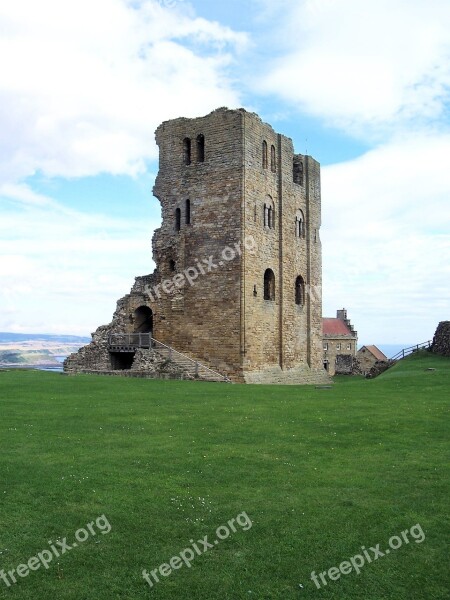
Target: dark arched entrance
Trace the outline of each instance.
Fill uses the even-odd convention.
[[[152,333],[153,329],[153,311],[147,306],[140,306],[135,310],[134,315],[134,321],[135,325],[134,330],[137,333]]]

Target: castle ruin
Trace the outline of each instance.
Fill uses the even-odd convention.
[[[65,372],[115,372],[141,374],[165,370],[167,376],[193,376],[205,379],[210,371],[240,383],[322,383],[329,380],[323,367],[321,285],[322,276],[320,230],[321,216],[320,164],[308,155],[294,154],[292,140],[277,133],[253,112],[220,108],[201,118],[179,118],[162,123],[155,132],[160,154],[159,169],[153,192],[162,207],[162,225],[154,233],[152,243],[155,268],[153,274],[137,277],[130,293],[118,301],[112,322],[96,331],[90,344],[65,361]]]

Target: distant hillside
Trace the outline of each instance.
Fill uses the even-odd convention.
[[[54,366],[61,365],[62,360],[71,353],[77,352],[80,347],[90,342],[91,338],[87,337],[68,335],[30,334],[0,332],[0,368],[15,366],[30,367]]]
[[[86,337],[70,335],[61,335],[39,334],[28,334],[4,332],[0,332],[0,343],[31,341],[45,341],[68,344],[83,344],[88,343],[92,340],[90,337]]]
[[[0,367],[11,366],[59,366],[62,364],[47,350],[22,352],[8,351],[4,351],[0,350]]]

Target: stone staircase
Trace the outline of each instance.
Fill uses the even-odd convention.
[[[162,358],[169,361],[182,370],[191,378],[206,381],[232,383],[228,377],[213,370],[196,360],[185,355],[155,339],[148,333],[133,333],[131,334],[110,334],[108,341],[108,347],[110,352],[132,352],[139,348],[146,350],[150,350],[156,353]]]
[[[225,376],[214,371],[202,364],[176,351],[173,348],[158,346],[152,349],[165,359],[166,359],[171,361],[184,370],[190,375],[198,379],[209,381],[213,381],[230,382],[230,380]]]

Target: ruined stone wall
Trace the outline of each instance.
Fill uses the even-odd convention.
[[[367,379],[371,379],[376,377],[383,373],[385,371],[392,366],[393,363],[391,361],[387,361],[375,360],[369,371],[365,375]]]
[[[361,375],[362,373],[360,364],[357,358],[349,354],[337,354],[335,361],[334,375]]]
[[[113,367],[108,347],[108,338],[111,333],[116,332],[126,331],[128,323],[128,310],[129,296],[126,296],[118,301],[111,323],[107,325],[100,326],[92,335],[92,342],[66,358],[63,365],[65,373],[75,373],[84,370],[109,370]]]
[[[441,321],[438,326],[435,333],[432,344],[431,348],[431,352],[445,356],[450,356],[450,321]]]

